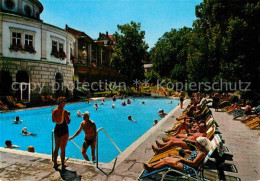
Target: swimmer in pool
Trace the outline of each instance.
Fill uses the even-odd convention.
[[[31,133],[27,131],[27,127],[24,127],[21,131],[24,136],[36,136],[38,134]]]
[[[115,104],[112,104],[112,109],[116,108],[115,107]]]
[[[77,131],[73,136],[68,139],[71,140],[80,134],[81,131],[83,130],[85,134],[85,138],[83,144],[81,152],[84,158],[88,161],[89,161],[89,158],[86,153],[89,146],[91,146],[92,161],[96,160],[95,159],[95,155],[96,137],[97,133],[96,126],[95,122],[89,119],[90,113],[86,111],[83,115],[83,117],[84,121],[82,121],[80,127]]]
[[[77,111],[77,116],[80,117],[82,116],[82,114],[80,110]]]
[[[131,104],[131,103],[130,99],[127,99],[127,104]]]
[[[19,115],[18,117],[17,115],[16,120],[13,121],[13,124],[18,124],[22,123],[22,120],[19,119]]]
[[[94,106],[95,110],[97,110],[99,106],[98,105],[96,102]]]
[[[126,106],[126,104],[124,100],[121,104],[122,106]]]
[[[20,148],[20,146],[14,145],[11,144],[13,143],[9,140],[7,140],[5,141],[6,147],[4,148],[11,148],[9,149],[16,148]]]
[[[128,119],[130,121],[135,122],[137,121],[133,120],[131,116],[129,114]]]
[[[168,114],[163,111],[165,110],[161,110],[160,109],[159,114],[160,117],[164,117]]]

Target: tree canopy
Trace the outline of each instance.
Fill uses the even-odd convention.
[[[143,80],[144,78],[144,71],[143,62],[146,57],[147,53],[148,46],[144,40],[145,36],[145,32],[141,30],[141,23],[136,23],[132,21],[130,24],[118,25],[117,27],[119,32],[115,32],[115,39],[116,43],[114,47],[114,51],[112,55],[111,62],[111,64],[113,68],[118,70],[121,74],[125,76],[126,82],[127,84],[133,83],[133,80]]]
[[[260,25],[259,21],[260,13],[260,1],[256,0],[205,0],[197,6],[195,10],[197,19],[193,23],[193,27],[189,28],[173,29],[169,32],[167,32],[160,38],[151,52],[151,60],[154,65],[154,70],[161,76],[171,77],[173,80],[182,81],[186,79],[189,81],[203,82],[208,81],[212,82],[222,80],[229,82],[236,82],[240,80],[244,82],[251,82],[251,89],[259,91],[260,61],[259,62],[260,52]]]

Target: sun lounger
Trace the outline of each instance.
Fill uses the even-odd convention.
[[[14,107],[21,108],[25,108],[26,106],[20,103],[17,103],[15,99],[11,96],[6,96],[6,98],[9,104],[10,104]]]
[[[161,153],[159,153],[153,156],[153,158],[148,162],[151,163],[157,161],[160,159],[167,157],[169,154],[172,155],[179,155],[179,147],[173,146],[174,147],[170,149]],[[210,141],[213,138],[215,131],[216,128],[215,125],[212,125],[207,131],[207,136],[206,136]],[[187,144],[189,143],[187,142],[186,142]],[[188,146],[190,146],[189,144]],[[169,136],[168,137],[169,139]]]
[[[258,119],[258,121],[254,123],[249,125],[250,130],[251,129],[254,129],[258,127],[260,127],[260,121]]]
[[[204,180],[204,176],[203,173],[204,167],[209,159],[215,152],[218,149],[216,149],[221,143],[221,137],[220,139],[219,135],[216,135],[211,142],[212,143],[212,147],[211,149],[204,160],[200,165],[198,169],[194,169],[194,173],[196,173],[192,175],[188,175],[182,172],[176,170],[169,166],[166,166],[160,169],[152,171],[153,172],[148,172],[145,170],[143,171],[139,177],[139,180],[147,179],[156,180],[163,180],[166,178],[171,179],[172,178],[179,180],[176,178],[185,178],[183,177],[193,180]]]
[[[0,110],[8,110],[8,106],[3,103],[4,102],[0,101]]]

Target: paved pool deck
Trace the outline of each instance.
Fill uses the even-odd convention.
[[[107,176],[102,173],[92,164],[88,162],[72,159],[68,160],[69,167],[64,171],[59,170],[55,171],[52,167],[51,156],[37,153],[29,153],[25,151],[5,149],[6,148],[0,148],[0,181],[9,180],[11,181],[16,180],[42,180],[51,180],[55,181],[64,180],[88,180],[90,181],[95,180],[99,181],[103,180],[114,181],[126,181],[137,180],[143,169],[142,167],[142,163],[149,161],[153,154],[151,147],[151,144],[155,144],[155,140],[164,136],[163,131],[167,129],[173,125],[176,117],[180,115],[182,111],[178,106],[162,120],[156,126],[151,128],[148,132],[141,137],[128,148],[119,156],[114,172],[109,176]],[[250,130],[243,124],[238,121],[232,120],[232,117],[222,112],[213,112],[214,117],[219,124],[221,131],[226,142],[225,144],[234,156],[234,162],[238,169],[239,173],[233,174],[226,173],[226,175],[239,177],[243,180],[260,180],[260,166],[260,139],[257,135],[258,130]],[[108,172],[113,165],[113,163],[108,164],[100,164],[101,168]],[[217,180],[215,172],[209,173],[211,180]],[[184,106],[188,105],[188,100],[184,102]]]

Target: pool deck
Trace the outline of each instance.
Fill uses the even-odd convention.
[[[0,181],[9,180],[51,180],[55,181],[62,180],[107,180],[111,181],[132,180],[136,180],[142,171],[142,163],[149,161],[153,154],[151,147],[152,142],[154,144],[156,139],[164,136],[163,131],[167,129],[173,125],[176,117],[180,115],[182,110],[178,107],[173,110],[162,120],[156,126],[152,128],[129,147],[119,156],[114,172],[110,176],[106,176],[98,170],[95,166],[83,161],[68,159],[69,167],[64,171],[59,170],[55,171],[52,167],[51,156],[37,153],[29,153],[25,151],[5,149],[6,148],[0,148]],[[234,174],[225,173],[228,175],[239,177],[243,180],[260,180],[260,151],[260,139],[257,135],[258,130],[250,130],[243,124],[238,121],[231,120],[233,118],[225,113],[213,111],[214,117],[219,124],[221,131],[226,142],[225,144],[234,156],[234,163],[238,169],[238,173]],[[100,168],[105,168],[106,172],[111,170],[113,162],[109,164],[100,164]],[[188,105],[188,100],[184,102],[184,106]]]

